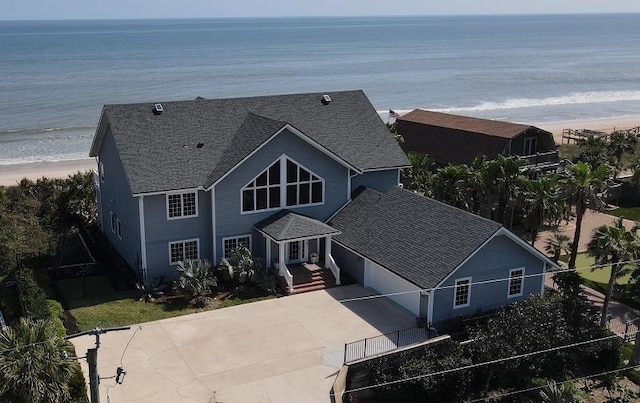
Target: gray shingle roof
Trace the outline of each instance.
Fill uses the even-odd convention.
[[[107,123],[111,129],[133,194],[189,188],[208,187],[285,125],[289,124],[329,151],[346,164],[362,170],[408,166],[407,159],[362,91],[340,92],[330,92],[331,101],[327,106],[321,103],[322,93],[282,95],[242,98],[163,102],[164,111],[157,116],[152,113],[153,103],[105,105],[90,155],[97,156]],[[203,147],[197,148],[199,142]]]
[[[457,267],[497,231],[501,228],[500,224],[403,189],[395,188],[385,193],[359,188],[359,193],[347,206],[328,223],[343,233],[333,239],[388,269],[401,277],[422,288],[429,288],[435,286]]]
[[[283,210],[275,214],[256,224],[255,228],[269,236],[276,241],[283,241],[310,237],[340,234],[340,231],[318,220],[298,214],[292,212],[287,210]]]

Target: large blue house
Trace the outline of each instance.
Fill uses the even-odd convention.
[[[329,271],[338,285],[341,270],[364,285],[382,292],[409,291],[392,298],[405,308],[432,321],[498,307],[543,290],[543,274],[550,260],[496,223],[398,188],[401,170],[410,163],[362,91],[349,91],[242,98],[117,105],[104,105],[90,154],[97,159],[96,186],[99,220],[103,232],[122,257],[145,278],[174,277],[177,262],[187,259],[206,259],[216,263],[242,243],[293,286],[301,264],[311,260]],[[487,284],[484,279],[505,279]]]

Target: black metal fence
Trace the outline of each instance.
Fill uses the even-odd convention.
[[[345,344],[344,357],[344,363],[348,363],[371,356],[387,352],[403,347],[419,343],[425,341],[430,337],[428,328],[413,327],[396,331],[373,337],[368,338]]]
[[[638,331],[638,322],[640,318],[632,321],[623,321],[614,317],[610,317],[607,323],[607,327],[613,332],[623,338],[625,342],[634,343],[636,340],[636,335]]]

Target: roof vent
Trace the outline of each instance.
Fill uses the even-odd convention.
[[[155,105],[154,103],[153,114],[156,115],[160,115],[163,111],[164,110],[162,104],[158,103],[156,103]]]
[[[322,97],[321,101],[323,105],[328,105],[331,101],[331,97],[329,95],[325,94]]]

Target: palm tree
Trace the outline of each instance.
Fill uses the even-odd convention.
[[[179,261],[177,270],[179,274],[179,278],[175,281],[175,288],[180,291],[188,294],[193,299],[195,298],[197,305],[204,305],[206,302],[206,296],[211,292],[211,288],[217,286],[217,278],[211,269],[211,264],[206,260],[189,260]]]
[[[49,321],[21,319],[17,324],[0,332],[0,400],[7,402],[65,402],[70,400],[69,380],[72,374],[74,362],[65,358],[64,353],[70,346],[68,342],[57,335],[54,325]]]
[[[449,165],[439,170],[433,177],[431,183],[431,190],[433,198],[453,206],[469,211],[471,203],[470,204],[467,182],[469,176],[469,168],[465,165]]]
[[[589,243],[587,251],[589,255],[595,258],[596,263],[601,264],[611,264],[611,272],[607,290],[603,304],[601,320],[600,325],[605,327],[608,308],[614,288],[615,281],[619,276],[621,269],[625,266],[627,261],[635,259],[640,255],[640,239],[637,234],[638,226],[634,226],[631,230],[627,230],[623,222],[621,217],[616,219],[612,225],[605,225],[595,228],[592,239]]]
[[[524,203],[525,223],[527,228],[531,234],[531,245],[534,246],[538,233],[543,226],[545,219],[549,213],[555,209],[558,202],[556,194],[556,180],[548,176],[542,176],[537,179],[525,182],[526,188],[524,195]]]
[[[632,154],[635,152],[638,141],[636,135],[623,131],[616,131],[611,134],[607,150],[612,157],[615,163],[616,173],[620,171],[622,167],[622,159],[624,154]]]
[[[599,209],[603,202],[598,198],[598,193],[603,191],[610,174],[610,167],[606,165],[600,165],[594,171],[586,162],[579,162],[567,166],[565,176],[561,181],[562,186],[568,194],[570,202],[575,205],[576,221],[575,230],[571,250],[570,260],[568,265],[570,269],[574,269],[577,256],[578,247],[581,233],[582,221],[587,208],[595,209]]]
[[[407,184],[409,189],[416,190],[424,194],[428,188],[431,175],[431,170],[433,166],[433,162],[427,155],[411,152],[410,151],[407,155],[412,167],[405,172],[410,182]]]
[[[500,222],[506,226],[508,221],[511,228],[513,221],[513,214],[519,191],[523,186],[524,177],[520,169],[524,163],[519,157],[505,157],[499,154],[497,159],[488,163],[487,170],[487,177],[494,182],[487,185],[491,186],[486,190],[497,195],[498,204],[496,221]],[[511,215],[507,217],[507,210],[511,210]]]
[[[563,253],[567,253],[571,250],[570,237],[564,234],[557,232],[553,232],[551,236],[547,241],[545,247],[545,252],[553,254],[552,260],[557,263],[561,254]]]

